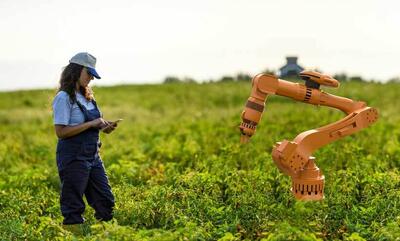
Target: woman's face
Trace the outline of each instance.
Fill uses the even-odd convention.
[[[81,72],[79,80],[79,85],[83,87],[86,87],[94,77],[90,74],[89,75],[88,71],[86,67],[84,67]]]

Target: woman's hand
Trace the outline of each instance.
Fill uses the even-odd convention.
[[[92,128],[96,128],[101,129],[106,127],[107,125],[108,127],[108,123],[102,118],[97,118],[97,119],[90,121],[91,126]]]
[[[111,133],[112,132],[116,129],[117,125],[117,123],[116,122],[106,121],[107,122],[107,126],[102,129],[103,132],[107,134]]]

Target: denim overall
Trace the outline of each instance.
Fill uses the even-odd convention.
[[[99,130],[94,128],[90,128],[76,135],[65,139],[59,139],[57,146],[57,163],[59,174],[61,181],[61,194],[60,201],[61,211],[64,218],[63,224],[77,224],[85,222],[82,215],[85,209],[85,204],[83,199],[84,194],[90,206],[95,209],[95,215],[96,219],[106,221],[112,219],[112,212],[114,205],[114,199],[102,161],[99,155],[99,149],[101,145],[99,138]],[[84,115],[85,123],[101,117],[101,114],[94,99],[92,102],[95,107],[93,110],[88,110],[78,101],[76,102]]]

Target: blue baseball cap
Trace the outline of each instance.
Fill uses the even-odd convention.
[[[86,52],[80,52],[72,57],[69,61],[71,63],[73,63],[81,65],[87,68],[88,72],[93,76],[98,79],[101,79],[95,68],[96,62],[96,58],[92,55]]]

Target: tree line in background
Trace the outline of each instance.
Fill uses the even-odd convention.
[[[235,75],[225,75],[218,79],[212,79],[203,82],[209,83],[218,82],[233,82],[237,81],[242,82],[251,82],[252,78],[251,74],[243,73],[239,73]],[[367,80],[359,76],[350,76],[345,73],[338,73],[332,76],[332,77],[342,82],[352,81],[357,82],[376,82],[373,80]],[[174,76],[167,76],[164,80],[164,84],[177,83],[198,83],[195,79],[188,77],[181,78]],[[400,83],[400,75],[399,77],[395,77],[388,80],[387,83]],[[276,75],[276,71],[271,70],[267,69],[261,72],[263,73]],[[286,79],[299,79],[299,77],[294,76],[293,77],[289,77]],[[322,73],[324,72],[317,70],[315,70]]]

